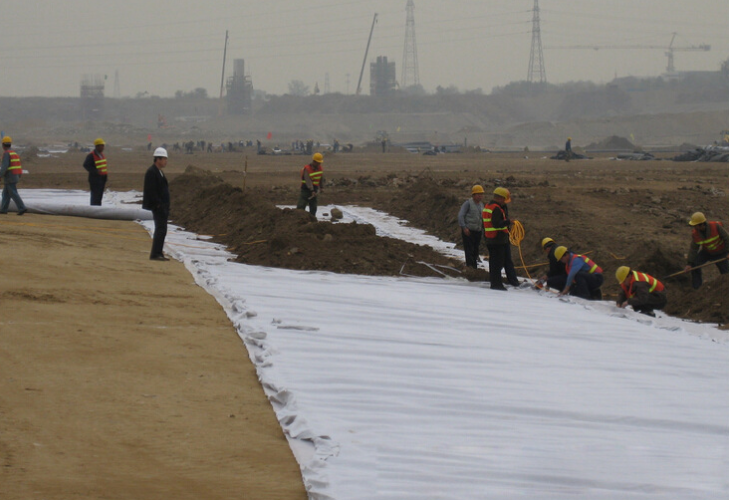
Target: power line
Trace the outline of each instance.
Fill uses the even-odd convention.
[[[533,18],[532,39],[529,65],[527,81],[531,83],[536,80],[540,83],[546,83],[546,71],[544,61],[543,50],[541,38],[540,15],[538,0],[534,0]]]

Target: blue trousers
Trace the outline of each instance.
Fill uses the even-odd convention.
[[[11,198],[15,203],[19,212],[26,209],[23,201],[19,195],[17,189],[17,183],[5,183],[2,193],[2,198],[0,204],[0,212],[7,212],[9,207],[10,202]]]

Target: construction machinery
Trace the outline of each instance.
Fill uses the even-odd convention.
[[[677,73],[675,69],[674,58],[675,52],[694,51],[702,51],[706,52],[711,50],[711,46],[707,44],[678,46],[675,46],[674,43],[678,33],[674,32],[672,35],[671,40],[668,46],[658,45],[586,45],[560,46],[548,47],[548,49],[591,49],[596,51],[601,50],[624,49],[657,49],[664,50],[668,60],[666,71],[667,76],[675,76]]]

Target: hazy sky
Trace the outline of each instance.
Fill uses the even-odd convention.
[[[225,31],[230,30],[226,75],[232,74],[234,59],[244,58],[255,88],[277,94],[286,93],[290,81],[298,78],[313,89],[316,82],[323,92],[327,76],[331,92],[355,92],[374,12],[379,14],[367,63],[382,54],[397,63],[397,76],[401,77],[406,18],[406,0],[214,0],[195,2],[164,0],[3,0],[2,49],[0,53],[0,96],[78,96],[80,81],[85,74],[107,74],[106,96],[113,96],[117,70],[121,96],[133,96],[142,91],[165,97],[203,86],[212,97],[220,93]],[[729,0],[540,0],[542,37],[547,78],[550,83],[584,80],[607,82],[616,75],[657,76],[666,70],[667,58],[663,50],[677,31],[676,48],[710,43],[711,52],[676,51],[676,70],[717,70],[729,56]],[[416,41],[421,84],[431,93],[438,86],[456,85],[461,91],[482,88],[487,94],[494,87],[527,78],[531,42],[533,0],[414,0]],[[640,49],[575,50],[562,47],[576,45],[626,45],[656,47]],[[363,93],[369,93],[369,63],[362,82]]]

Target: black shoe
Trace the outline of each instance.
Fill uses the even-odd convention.
[[[503,291],[507,291],[507,289],[502,285],[500,286],[491,286],[490,289],[493,290]]]
[[[0,211],[0,214],[6,214],[9,212],[5,211]]]
[[[656,314],[651,310],[644,310],[642,311],[638,311],[639,313],[655,318],[656,316]]]
[[[17,214],[19,216],[21,216],[27,212],[27,208],[25,208],[23,209],[18,211]]]
[[[599,301],[602,300],[602,294],[601,289],[596,289],[591,292],[591,300]]]
[[[171,260],[163,255],[158,255],[156,256],[152,256],[151,255],[150,260],[164,261],[168,261]]]

